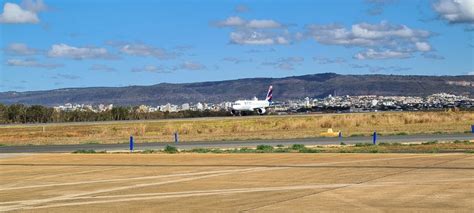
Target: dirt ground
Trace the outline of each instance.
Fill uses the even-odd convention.
[[[474,154],[301,154],[291,153],[286,154],[88,154],[51,154],[10,156],[0,159],[0,211],[45,212],[146,212],[169,211],[201,212],[274,211],[280,212],[351,211],[377,212],[396,211],[451,211],[474,212]]]

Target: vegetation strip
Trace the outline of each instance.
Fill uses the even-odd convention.
[[[375,145],[370,143],[358,143],[354,145],[347,145],[342,142],[340,146],[328,145],[324,146],[308,147],[302,144],[294,144],[290,146],[279,145],[275,146],[267,145],[259,145],[254,148],[249,148],[245,147],[241,148],[224,149],[218,148],[198,148],[186,150],[180,150],[173,146],[167,145],[163,150],[156,150],[148,149],[141,151],[132,152],[139,154],[166,153],[170,154],[183,153],[474,153],[474,143],[467,141],[457,141],[447,142],[430,141],[419,144],[411,143],[412,144],[390,143],[385,143],[383,142]],[[97,152],[94,150],[75,150],[73,154],[84,154],[107,153],[106,151]]]

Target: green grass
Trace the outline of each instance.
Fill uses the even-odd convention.
[[[433,141],[423,142],[422,145],[431,145],[436,144],[439,142],[436,140]]]
[[[173,146],[167,145],[166,146],[163,151],[166,153],[168,153],[172,154],[177,153],[179,152],[177,148]]]
[[[306,145],[300,144],[293,144],[291,147],[291,149],[295,150],[299,150],[307,148],[304,146]]]
[[[458,140],[456,140],[452,143],[459,144],[468,144],[471,142],[467,140],[462,141]]]
[[[399,143],[392,143],[382,142],[377,145],[382,146],[403,146],[403,144]]]
[[[91,154],[102,153],[106,153],[106,151],[100,151],[98,152],[92,149],[87,150],[83,149],[79,150],[77,150],[72,153],[77,154]]]
[[[264,152],[272,152],[274,148],[272,147],[274,146],[266,145],[258,145],[256,148],[257,151]]]
[[[146,149],[141,152],[139,153],[146,154],[156,153],[156,151],[151,149],[150,149]]]
[[[406,132],[399,132],[394,135],[402,136],[407,135],[409,134]]]
[[[361,147],[374,146],[374,144],[370,143],[357,143],[356,142],[355,147]]]

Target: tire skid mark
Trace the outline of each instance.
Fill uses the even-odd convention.
[[[239,169],[233,170],[228,172],[224,172],[194,177],[182,178],[182,179],[166,181],[154,183],[136,184],[134,185],[118,187],[86,192],[75,194],[69,194],[51,198],[32,200],[18,201],[19,204],[10,206],[0,207],[0,211],[6,211],[23,209],[27,209],[38,208],[42,207],[46,208],[52,205],[34,206],[46,203],[67,200],[71,200],[71,198],[78,198],[87,195],[103,193],[134,188],[161,185],[195,180],[209,178],[231,174],[238,173],[256,172],[276,170],[291,168],[292,167],[253,167],[255,168]],[[370,162],[377,161],[397,160],[415,158],[435,157],[439,157],[455,155],[460,155],[458,154],[445,154],[441,155],[437,155],[433,156],[429,155],[418,155],[406,157],[381,158],[350,161],[344,161],[325,163],[305,164],[308,165],[330,165],[348,163]],[[347,186],[342,186],[338,188],[349,187]],[[252,168],[252,165],[247,166]],[[58,203],[53,205],[59,205]]]
[[[0,188],[0,191],[11,190],[25,189],[34,188],[48,187],[57,186],[67,186],[71,185],[90,184],[98,183],[115,182],[125,181],[140,180],[154,179],[161,178],[173,177],[188,176],[207,174],[221,173],[224,172],[240,171],[240,169],[232,170],[224,170],[208,171],[204,172],[184,173],[175,174],[161,175],[152,176],[140,177],[123,178],[115,179],[97,180],[89,181],[82,181],[78,182],[62,183],[46,184],[40,185],[24,186],[18,187]]]
[[[197,180],[207,178],[220,176],[237,173],[238,172],[243,172],[256,170],[260,168],[251,168],[249,169],[244,169],[236,170],[229,172],[224,172],[194,177],[191,177],[174,180],[165,181],[153,183],[137,184],[128,186],[124,186],[99,190],[79,193],[75,194],[69,194],[56,197],[42,199],[36,200],[30,200],[22,201],[17,205],[8,206],[4,207],[0,207],[0,211],[9,211],[13,210],[26,209],[23,207],[28,206],[37,205],[45,203],[60,201],[65,200],[70,200],[71,198],[80,197],[86,195],[102,193],[129,189],[142,187],[162,185],[166,184]]]
[[[249,208],[241,211],[239,212],[247,212],[252,211],[270,206],[277,204],[286,202],[303,198],[321,194],[323,193],[332,191],[345,188],[351,187],[350,185],[348,186],[343,186],[312,193],[305,195],[283,200],[281,201],[271,203],[256,207]],[[400,175],[398,174],[407,173],[418,169],[414,168],[413,169],[403,170],[405,171],[396,172],[381,176],[381,177],[374,178],[356,183],[355,187],[356,186],[359,186],[365,184],[367,184],[372,181],[382,179],[391,176]],[[450,162],[470,158],[470,156],[462,156],[464,157],[453,159],[449,159],[442,162],[435,163],[427,166],[425,167],[430,167]],[[429,157],[439,157],[443,156],[460,155],[458,154],[446,154],[442,155],[428,156]]]

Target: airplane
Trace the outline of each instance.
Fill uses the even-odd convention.
[[[272,99],[273,87],[270,85],[267,95],[265,100],[258,100],[255,96],[253,100],[239,100],[235,101],[232,105],[232,109],[231,111],[232,115],[242,115],[243,112],[256,112],[260,115],[261,115],[265,114],[272,101]]]

